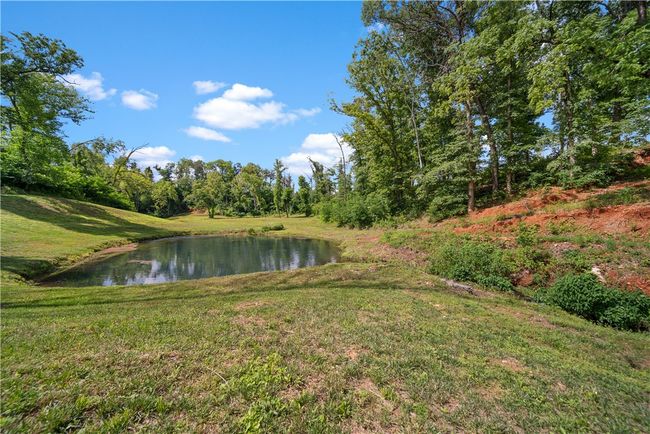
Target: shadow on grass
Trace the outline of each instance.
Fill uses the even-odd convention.
[[[4,195],[2,199],[2,210],[22,217],[29,220],[34,220],[56,225],[70,231],[94,235],[109,235],[127,238],[135,236],[162,234],[169,234],[171,231],[130,221],[117,216],[96,205],[59,198],[55,201],[51,201],[45,206],[41,203],[24,196],[16,195]]]
[[[374,280],[370,275],[362,275],[350,280],[349,275],[342,279],[329,279],[325,274],[319,274],[305,281],[303,273],[285,275],[272,272],[236,276],[231,282],[214,282],[214,278],[195,280],[189,280],[161,285],[115,286],[109,287],[43,288],[42,298],[29,301],[3,301],[2,309],[25,308],[48,308],[140,303],[176,300],[191,300],[229,296],[239,294],[250,296],[254,294],[262,294],[270,292],[305,290],[313,291],[346,289],[388,291],[404,290],[417,291],[445,291],[446,289],[424,285],[401,283],[396,281]],[[460,298],[477,299],[469,294],[454,294]],[[56,295],[64,291],[72,291],[65,295]],[[233,279],[231,275],[226,279]]]
[[[46,273],[54,269],[54,264],[46,260],[22,257],[18,256],[2,256],[0,269],[4,271],[8,271],[23,276],[33,276]]]

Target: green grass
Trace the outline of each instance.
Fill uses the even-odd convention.
[[[87,432],[216,432],[267,431],[288,432],[469,431],[642,432],[650,425],[650,335],[603,328],[551,307],[525,302],[509,295],[485,293],[474,295],[452,292],[424,270],[398,261],[379,262],[372,251],[382,231],[351,231],[303,218],[221,219],[193,216],[162,220],[71,201],[30,197],[2,196],[2,257],[16,256],[48,263],[89,253],[102,245],[178,231],[193,232],[243,231],[282,223],[286,229],[276,235],[313,236],[342,242],[348,262],[286,272],[262,273],[144,286],[96,288],[44,288],[6,280],[2,289],[2,429],[6,432],[57,432],[83,430]],[[16,211],[16,202],[26,205],[61,206],[61,214],[34,218]],[[104,212],[85,225],[88,207]],[[19,224],[34,231],[21,235]],[[410,235],[390,235],[402,241]]]

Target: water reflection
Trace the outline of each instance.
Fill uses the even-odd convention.
[[[272,271],[292,269],[338,261],[338,249],[331,243],[321,240],[289,238],[239,237],[217,236],[181,237],[157,240],[143,243],[135,250],[110,257],[100,261],[83,264],[56,276],[43,283],[49,285],[79,286],[148,284],[263,271]]]

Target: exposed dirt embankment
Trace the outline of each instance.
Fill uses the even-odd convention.
[[[577,227],[608,235],[613,234],[636,233],[642,236],[650,234],[650,200],[626,205],[607,205],[607,195],[613,196],[624,189],[650,189],[650,181],[618,184],[605,189],[596,189],[587,191],[565,190],[556,187],[549,190],[532,192],[525,198],[502,205],[487,208],[471,214],[462,221],[455,219],[442,223],[453,225],[455,233],[509,232],[521,222],[528,224],[538,225],[542,230],[547,229],[549,224],[558,224],[568,220]],[[589,202],[595,198],[603,198],[598,201]]]
[[[522,198],[508,203],[483,209],[466,216],[450,219],[434,224],[422,219],[407,225],[415,239],[405,244],[414,248],[376,245],[377,238],[370,237],[360,241],[369,245],[368,250],[385,260],[398,259],[416,266],[426,264],[429,246],[418,250],[418,246],[427,246],[426,240],[434,233],[462,235],[483,240],[491,240],[505,248],[518,246],[518,236],[522,224],[533,228],[537,240],[534,247],[541,255],[539,260],[548,265],[543,271],[545,284],[564,274],[590,271],[607,285],[630,290],[641,290],[650,296],[650,181],[618,183],[607,188],[587,190],[565,190],[557,187],[531,192]],[[522,269],[513,278],[513,283],[518,286],[530,286],[539,285],[540,279],[531,270]],[[544,255],[549,255],[556,260],[543,259]]]

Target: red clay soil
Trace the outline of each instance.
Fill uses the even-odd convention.
[[[521,215],[525,215],[540,209],[548,205],[565,202],[580,201],[588,199],[590,197],[604,193],[616,191],[628,187],[638,187],[645,186],[650,187],[650,181],[638,181],[621,183],[602,189],[594,189],[586,191],[582,191],[574,189],[569,190],[565,190],[559,187],[553,187],[545,191],[531,191],[525,198],[505,204],[491,207],[475,212],[470,215],[470,220],[487,217]]]
[[[500,233],[511,233],[521,221],[533,225],[538,225],[543,231],[549,223],[559,223],[565,221],[571,221],[575,226],[604,234],[638,233],[641,237],[650,234],[650,203],[645,202],[631,205],[622,205],[590,210],[583,209],[559,213],[544,213],[527,216],[518,216],[506,220],[487,223],[479,223],[464,227],[453,228],[456,234],[469,233],[483,233],[487,232]]]
[[[455,233],[483,233],[487,232],[504,233],[511,232],[521,222],[538,225],[543,231],[549,222],[558,223],[568,220],[578,227],[605,234],[635,233],[641,236],[647,236],[650,232],[650,202],[643,202],[630,205],[624,205],[612,206],[594,209],[579,209],[552,213],[539,211],[544,207],[554,203],[585,200],[592,196],[621,189],[627,187],[650,186],[650,180],[632,183],[622,183],[608,188],[588,191],[564,190],[555,187],[549,192],[535,192],[523,199],[506,204],[493,207],[473,213],[468,218],[469,224],[473,221],[478,222],[469,226],[453,228]],[[482,218],[504,216],[507,220],[478,223]]]
[[[627,273],[611,269],[606,271],[605,276],[605,282],[614,282],[619,286],[631,291],[640,290],[647,295],[650,296],[650,281],[647,277],[641,276],[631,273]]]

